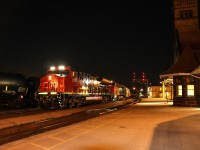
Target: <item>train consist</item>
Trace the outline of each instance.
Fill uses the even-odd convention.
[[[25,79],[21,74],[6,73],[0,72],[0,104],[8,104],[14,107],[32,105],[36,105],[42,108],[65,108],[78,107],[82,105],[89,104],[104,102],[104,103],[119,100],[125,99],[130,97],[130,89],[125,86],[107,79],[91,75],[86,73],[73,70],[70,66],[52,66],[43,77],[39,78],[31,78]]]

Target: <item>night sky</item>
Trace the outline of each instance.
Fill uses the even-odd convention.
[[[44,74],[51,65],[57,65],[62,64],[70,66],[75,70],[83,71],[89,74],[107,78],[128,86],[132,85],[131,81],[132,75],[132,71],[136,73],[137,78],[141,78],[142,72],[145,72],[149,80],[153,84],[159,83],[159,75],[173,64],[173,29],[172,8],[170,0],[136,1],[84,1],[76,1],[60,0],[56,1],[14,0],[5,0],[0,2],[0,59],[0,70],[8,70],[17,71],[29,76],[34,75],[40,76]]]

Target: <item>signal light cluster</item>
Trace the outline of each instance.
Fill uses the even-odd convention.
[[[145,82],[146,78],[146,76],[144,72],[142,74],[142,82]]]
[[[147,80],[147,78],[145,72],[142,72],[141,79],[137,79],[136,77],[136,73],[134,71],[132,74],[132,80],[134,83],[139,81],[144,82],[148,81]]]
[[[133,82],[136,82],[136,75],[134,71],[133,73],[133,78],[132,76]]]

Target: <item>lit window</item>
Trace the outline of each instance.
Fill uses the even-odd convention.
[[[187,85],[187,95],[190,96],[194,96],[194,85]]]
[[[178,85],[178,96],[182,96],[182,85]]]

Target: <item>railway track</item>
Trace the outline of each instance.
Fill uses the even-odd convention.
[[[1,110],[0,108],[0,120],[2,119],[13,118],[22,116],[33,115],[45,113],[52,112],[56,111],[65,110],[65,109],[48,109],[32,108],[27,108],[23,109],[5,109]],[[92,105],[88,105],[86,106],[82,106],[83,109],[85,107],[86,109]],[[96,106],[105,105],[103,104],[96,104]],[[71,109],[77,109],[75,108],[70,108]],[[67,107],[66,110],[67,109],[68,109]]]
[[[135,101],[129,101],[121,105],[115,106],[111,105],[110,107],[95,109],[90,109],[81,111],[64,116],[53,118],[48,118],[43,120],[26,123],[13,126],[0,129],[0,145],[10,142],[37,134],[41,133],[54,129],[65,126],[82,121],[92,118],[97,117],[100,115],[112,112],[118,110],[123,109],[123,108],[128,106],[128,104],[132,103],[134,104],[138,102],[138,100],[133,100]]]
[[[0,110],[0,120],[3,119],[8,118],[12,118],[22,116],[28,115],[37,114],[45,112],[47,112],[43,110],[38,108],[27,108],[25,109],[13,109],[15,110],[11,109],[13,110],[8,109]]]

